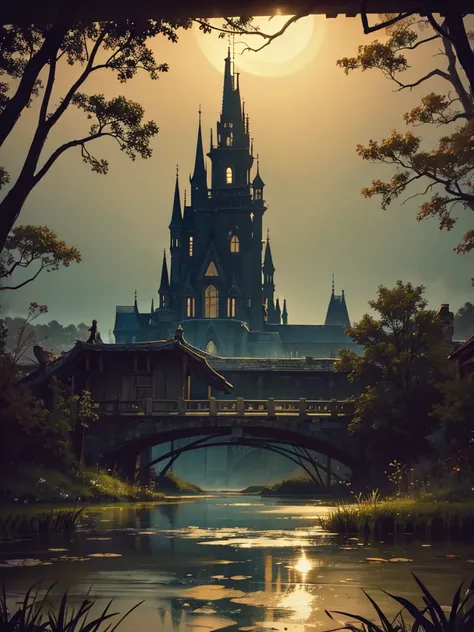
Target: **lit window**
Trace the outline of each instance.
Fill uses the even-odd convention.
[[[208,266],[205,275],[207,277],[218,277],[219,275],[215,264],[214,261],[211,261]]]
[[[195,299],[192,297],[187,297],[186,300],[186,314],[188,318],[193,318],[195,315]]]
[[[232,184],[233,180],[233,176],[232,169],[231,167],[227,167],[226,172],[226,184]]]
[[[194,244],[194,240],[193,236],[190,236],[189,239],[189,248],[188,253],[191,258],[193,256]]]
[[[226,145],[230,147],[231,146],[233,145],[233,134],[231,133],[227,136],[226,141]]]
[[[210,354],[215,355],[217,351],[217,349],[216,345],[213,340],[211,340],[207,343],[205,351]]]
[[[230,128],[233,128],[233,122],[230,122],[229,125]]]
[[[248,301],[248,307],[250,308],[252,305],[251,298],[249,298]]]
[[[261,200],[262,198],[262,190],[260,189],[255,189],[254,192],[254,199],[257,200]]]
[[[233,253],[238,253],[240,249],[240,243],[238,238],[235,234],[231,237],[230,244],[230,251]]]
[[[204,297],[205,301],[204,318],[218,318],[218,293],[217,289],[214,285],[210,285],[205,288]]]
[[[227,299],[227,316],[230,318],[235,318],[236,312],[236,299],[235,297],[231,297]]]

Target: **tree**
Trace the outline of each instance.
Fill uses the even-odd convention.
[[[446,89],[441,94],[430,92],[422,97],[419,105],[404,115],[405,123],[411,128],[404,132],[393,130],[390,136],[380,141],[370,140],[368,146],[358,145],[357,152],[363,159],[378,164],[389,164],[395,167],[394,176],[387,182],[376,179],[361,192],[368,198],[379,195],[384,210],[408,190],[411,185],[422,185],[423,189],[414,195],[423,197],[417,219],[437,218],[441,230],[452,230],[457,218],[452,214],[457,206],[474,212],[474,53],[470,44],[474,35],[468,32],[462,14],[448,14],[439,25],[431,15],[426,18],[412,15],[386,21],[388,38],[385,42],[376,40],[367,45],[359,46],[357,56],[340,59],[337,63],[347,73],[357,69],[364,70],[377,69],[400,90],[408,90],[427,85],[435,77],[443,79]],[[413,81],[405,82],[402,75],[410,68],[409,60],[432,42],[440,44],[440,54],[432,58],[444,61],[426,74]],[[423,148],[421,136],[413,130],[424,126],[445,129],[437,140],[434,148]],[[474,248],[474,229],[465,234],[462,242],[454,249],[459,253],[465,253]]]
[[[50,272],[56,270],[61,266],[68,267],[71,262],[81,262],[81,256],[77,248],[68,246],[64,241],[58,239],[57,234],[44,226],[37,226],[27,225],[15,227],[7,238],[4,249],[0,257],[0,281],[4,281],[0,286],[0,291],[18,289],[35,280],[43,270]],[[34,264],[39,264],[34,274],[24,281],[11,285],[5,285],[5,280],[11,278],[17,270],[31,268]]]
[[[443,346],[442,331],[435,312],[428,310],[423,287],[398,281],[394,288],[379,287],[377,298],[368,304],[377,314],[379,318],[366,314],[352,327],[346,328],[347,334],[365,349],[360,357],[350,350],[341,350],[337,370],[347,372],[350,381],[358,383],[362,389],[361,394],[351,398],[354,408],[354,416],[349,430],[359,438],[364,446],[367,461],[374,474],[380,476],[389,463],[396,460],[403,465],[409,465],[428,449],[426,438],[436,426],[436,421],[430,414],[434,405],[442,399],[436,385],[448,375],[447,356],[449,351]]]
[[[474,304],[467,302],[456,312],[454,322],[455,336],[460,339],[466,339],[474,334]]]

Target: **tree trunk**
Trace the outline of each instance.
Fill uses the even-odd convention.
[[[464,71],[469,82],[471,95],[474,95],[474,54],[467,33],[462,14],[458,12],[452,13],[447,12],[445,18],[445,22],[460,64]]]
[[[0,148],[5,141],[32,97],[32,92],[42,70],[49,62],[52,57],[56,57],[67,30],[63,27],[59,26],[54,26],[47,34],[41,47],[33,57],[27,63],[20,82],[16,92],[8,101],[0,116]]]
[[[7,237],[11,231],[29,194],[32,189],[32,182],[30,187],[24,186],[18,186],[19,182],[12,188],[0,204],[0,253],[3,251]]]

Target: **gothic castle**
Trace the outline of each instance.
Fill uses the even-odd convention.
[[[275,297],[274,266],[269,237],[263,240],[263,217],[265,213],[264,186],[257,160],[255,177],[251,181],[251,171],[255,161],[249,133],[249,118],[242,109],[238,74],[233,73],[229,51],[225,64],[222,110],[215,144],[211,133],[209,157],[212,163],[210,188],[205,165],[200,118],[199,122],[194,170],[191,179],[191,201],[182,208],[177,173],[170,225],[170,271],[164,251],[158,307],[152,301],[150,313],[140,313],[135,295],[134,306],[117,306],[114,332],[116,343],[138,342],[173,338],[177,325],[182,325],[186,339],[190,344],[213,355],[251,357],[337,357],[340,347],[357,349],[343,329],[350,323],[344,295],[335,295],[333,287],[324,325],[290,325],[286,301]]]

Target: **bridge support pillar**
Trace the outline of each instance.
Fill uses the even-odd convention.
[[[209,414],[212,416],[217,416],[217,405],[216,398],[214,397],[210,397],[209,402]]]
[[[275,407],[274,398],[268,398],[267,403],[267,413],[268,417],[274,417],[275,415]]]
[[[150,468],[147,467],[152,460],[152,448],[147,448],[139,453],[136,460],[136,471],[135,482],[141,486],[145,486],[149,484],[150,478]]]
[[[237,397],[236,405],[237,411],[237,415],[240,416],[244,416],[245,412],[245,409],[244,398],[240,397]]]

